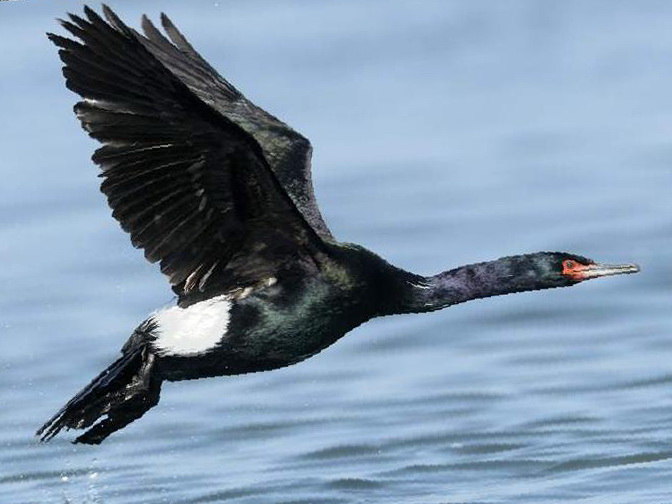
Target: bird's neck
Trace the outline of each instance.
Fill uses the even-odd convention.
[[[514,256],[487,262],[466,265],[428,277],[419,277],[412,281],[407,281],[406,312],[426,312],[436,310],[475,299],[545,288],[552,286],[541,284],[536,271],[530,267],[526,256]]]

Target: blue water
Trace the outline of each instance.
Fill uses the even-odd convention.
[[[672,501],[672,321],[670,314],[672,271],[672,3],[652,0],[629,1],[346,0],[108,1],[128,23],[137,26],[140,14],[167,11],[200,51],[246,95],[308,136],[314,144],[314,182],[325,218],[338,238],[363,244],[406,269],[428,274],[465,263],[536,250],[567,250],[607,262],[640,262],[642,274],[591,282],[575,287],[477,301],[428,315],[391,317],[366,324],[325,352],[299,365],[275,372],[164,385],[160,406],[98,447],[70,445],[71,432],[46,445],[36,445],[32,432],[113,358],[133,327],[156,307],[171,302],[171,294],[156,267],[146,263],[111,218],[89,157],[96,144],[84,135],[71,111],[75,96],[65,89],[56,52],[43,35],[66,10],[81,12],[81,1],[0,2],[0,153],[0,503],[391,503],[666,503]]]

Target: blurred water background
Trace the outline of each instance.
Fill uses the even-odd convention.
[[[569,250],[606,262],[639,262],[642,274],[592,282],[577,287],[476,301],[429,315],[387,318],[366,324],[323,353],[299,365],[269,373],[164,385],[161,405],[99,447],[70,445],[71,432],[42,447],[34,442],[33,431],[114,357],[134,326],[152,310],[172,301],[165,279],[128,243],[98,191],[97,171],[88,158],[96,145],[82,132],[71,110],[77,97],[65,89],[56,52],[43,33],[59,30],[53,18],[81,10],[82,1],[22,1],[0,3],[0,266],[0,501],[10,503],[432,503],[667,503],[672,501],[672,321],[670,314],[672,267],[672,3],[667,1],[567,0],[562,2],[462,0],[350,0],[108,1],[127,23],[138,27],[140,14],[166,11],[206,58],[249,97],[308,136],[314,144],[314,182],[324,215],[338,239],[361,243],[406,269],[428,274],[457,265],[538,250]]]

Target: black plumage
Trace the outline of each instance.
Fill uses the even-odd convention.
[[[178,296],[178,306],[155,313],[139,325],[122,349],[122,356],[79,393],[37,432],[46,441],[65,428],[91,428],[75,441],[95,444],[139,417],[158,402],[161,382],[268,370],[296,363],[326,348],[356,326],[378,315],[430,311],[473,299],[515,292],[573,285],[588,278],[637,271],[634,265],[605,266],[569,253],[540,252],[469,265],[427,277],[400,270],[361,246],[336,242],[321,216],[314,197],[310,174],[311,146],[307,139],[249,101],[206,62],[165,15],[160,16],[167,38],[144,16],[142,20],[143,35],[125,25],[108,7],[103,5],[104,19],[85,6],[85,18],[73,15],[61,23],[78,41],[49,33],[49,38],[59,47],[67,87],[84,98],[74,108],[86,132],[103,144],[92,157],[102,170],[101,188],[122,228],[129,233],[134,247],[142,248],[148,261],[158,262]]]
[[[75,106],[75,112],[89,135],[105,144],[92,157],[103,170],[101,190],[106,194],[114,216],[130,234],[133,245],[144,249],[147,260],[158,262],[179,295],[186,296],[193,291],[207,292],[231,285],[246,287],[282,268],[287,264],[318,255],[321,242],[313,227],[308,224],[269,163],[274,161],[278,173],[287,173],[286,163],[301,151],[307,165],[309,144],[292,130],[250,104],[199,57],[164,16],[164,23],[181,50],[164,39],[145,17],[146,38],[125,26],[109,8],[103,7],[109,24],[86,6],[87,20],[74,15],[62,25],[81,40],[81,44],[50,33],[49,38],[59,46],[68,88],[86,98]],[[267,149],[278,153],[274,158],[266,157],[260,143],[242,128],[240,123],[267,137],[269,128],[282,133],[267,143]],[[240,106],[255,113],[237,121],[241,117]],[[306,201],[316,209],[313,200],[302,195],[296,201]],[[210,106],[210,102],[222,104],[222,113]],[[255,253],[250,249],[264,244],[264,251]],[[296,145],[284,139],[297,137]],[[311,217],[320,212],[305,210]],[[207,88],[201,83],[209,75]],[[236,257],[245,257],[244,265]]]

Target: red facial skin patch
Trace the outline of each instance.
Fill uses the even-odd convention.
[[[578,281],[585,279],[585,271],[588,266],[578,262],[578,261],[571,259],[567,259],[562,262],[563,269],[562,274],[571,278]]]

